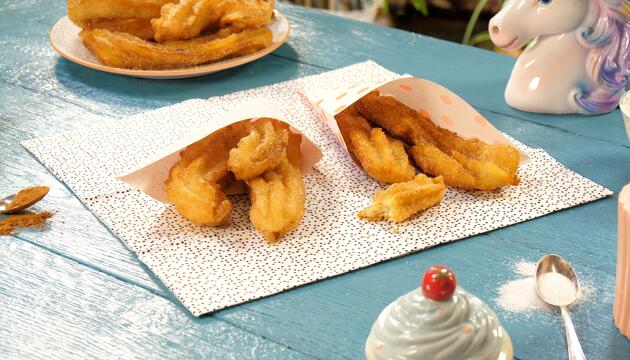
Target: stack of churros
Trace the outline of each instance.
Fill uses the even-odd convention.
[[[115,67],[146,70],[172,69],[195,66],[253,53],[270,45],[273,39],[272,31],[266,26],[273,21],[274,0],[68,0],[68,14],[70,19],[82,29],[80,36],[83,42],[104,64]]]
[[[305,189],[300,168],[302,156],[300,150],[302,136],[291,132],[287,124],[271,118],[261,118],[256,120],[236,123],[220,130],[181,151],[179,160],[171,169],[169,178],[166,183],[166,192],[168,200],[173,203],[180,214],[195,224],[214,227],[224,225],[229,222],[232,206],[224,190],[236,181],[244,181],[249,189],[251,204],[250,219],[254,227],[261,232],[269,242],[274,243],[283,235],[296,228],[300,223],[305,211]]]
[[[386,220],[399,222],[441,202],[446,186],[467,190],[493,191],[508,185],[518,185],[517,171],[520,161],[520,152],[512,146],[505,144],[491,145],[477,139],[465,139],[450,131],[436,125],[429,119],[390,96],[383,96],[374,90],[337,115],[336,119],[349,151],[368,175],[381,182],[395,185],[375,195],[371,206],[359,212],[360,217],[373,221]],[[416,176],[416,166],[423,173]],[[431,179],[423,174],[436,176]]]

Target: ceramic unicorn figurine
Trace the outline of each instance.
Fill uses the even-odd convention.
[[[533,41],[517,60],[506,89],[505,99],[510,106],[524,111],[559,114],[575,113],[594,114],[609,112],[616,108],[624,91],[630,88],[630,24],[622,6],[630,4],[630,0],[510,0],[502,10],[490,20],[489,29],[492,41],[499,47],[511,50],[518,49],[532,39]]]

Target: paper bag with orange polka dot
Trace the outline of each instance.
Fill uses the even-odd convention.
[[[510,142],[503,133],[497,130],[490,122],[459,96],[446,88],[434,82],[424,79],[408,76],[404,76],[396,80],[364,85],[356,85],[346,88],[313,92],[304,94],[311,104],[317,108],[327,125],[334,133],[339,142],[347,152],[347,147],[339,129],[335,116],[370,92],[375,90],[386,96],[392,96],[405,105],[416,110],[433,121],[436,125],[454,132],[465,138],[477,138],[489,144],[509,144]],[[528,156],[521,150],[521,164],[527,162]]]

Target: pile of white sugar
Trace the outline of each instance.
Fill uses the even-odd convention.
[[[502,285],[498,291],[497,305],[507,311],[519,313],[537,310],[550,310],[554,308],[549,306],[538,297],[535,287],[535,279],[536,263],[528,262],[523,260],[516,262],[513,266],[513,272],[520,277]],[[560,274],[554,273],[548,273],[541,280],[541,287],[555,299],[560,303],[575,296],[575,290],[570,280],[566,277]],[[587,300],[593,295],[595,291],[587,282],[583,282],[576,303],[579,303]]]
[[[549,303],[561,305],[567,305],[576,300],[577,291],[571,280],[569,278],[562,274],[554,272],[549,272],[541,276],[539,285],[539,289]]]

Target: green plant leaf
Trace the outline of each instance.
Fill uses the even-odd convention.
[[[382,6],[382,10],[384,15],[388,15],[389,13],[389,0],[383,0]]]
[[[471,45],[471,39],[472,33],[477,23],[479,17],[483,9],[487,5],[488,0],[479,0],[479,1],[473,11],[470,18],[466,28],[462,43],[467,45]]]
[[[425,0],[411,0],[410,2],[414,8],[425,16],[428,16],[429,14],[427,5]]]
[[[470,45],[474,46],[480,43],[488,41],[492,41],[491,40],[489,33],[490,32],[484,31],[473,36],[469,41]]]

